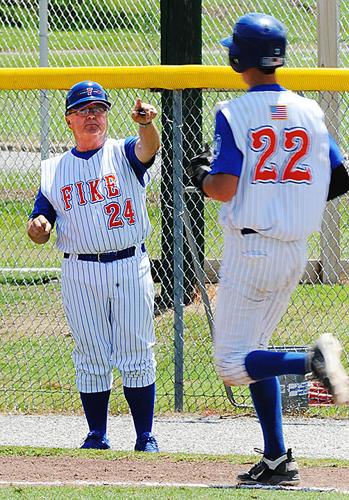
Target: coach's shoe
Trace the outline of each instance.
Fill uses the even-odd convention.
[[[269,460],[263,456],[262,460],[257,464],[251,468],[249,472],[237,475],[237,478],[240,484],[255,485],[255,484],[268,485],[272,485],[293,486],[299,484],[300,480],[298,466],[292,455],[291,449],[288,449],[287,453],[274,460]],[[255,451],[262,452],[256,449]]]
[[[104,433],[97,431],[92,431],[88,433],[88,434],[80,448],[83,449],[110,449],[110,445],[109,441]]]
[[[330,333],[325,333],[318,339],[310,353],[310,371],[313,376],[321,382],[332,395],[335,403],[340,405],[349,402],[349,377],[341,363],[341,346],[338,340]]]
[[[138,437],[134,448],[135,451],[150,452],[159,452],[158,444],[157,443],[156,439],[151,433],[145,432]]]

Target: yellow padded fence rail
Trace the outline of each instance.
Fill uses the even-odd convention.
[[[97,81],[106,88],[117,89],[135,88],[140,89],[162,89],[175,90],[192,88],[205,89],[242,89],[246,88],[241,76],[233,71],[229,66],[210,66],[194,65],[172,66],[167,66],[78,67],[70,68],[0,68],[0,90],[32,90],[36,89],[59,90],[68,89],[78,81],[87,80]],[[349,91],[349,69],[335,68],[282,68],[277,70],[278,78],[280,83],[291,90]]]

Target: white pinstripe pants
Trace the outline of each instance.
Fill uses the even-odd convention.
[[[76,379],[78,390],[87,393],[105,391],[111,389],[113,378],[112,370],[115,366],[122,375],[123,386],[132,387],[143,387],[154,383],[156,366],[153,350],[155,340],[153,323],[154,291],[148,256],[137,249],[136,256],[108,263],[78,261],[74,255],[62,261],[62,290],[63,302],[67,318],[75,343],[73,358],[76,370]]]
[[[246,372],[244,361],[248,353],[257,349],[266,349],[273,332],[287,308],[290,297],[304,271],[307,259],[306,241],[286,242],[264,237],[258,234],[250,234],[242,235],[239,230],[225,232],[224,248],[217,299],[214,338],[214,353],[217,372],[226,385],[236,385],[249,384],[253,381]]]

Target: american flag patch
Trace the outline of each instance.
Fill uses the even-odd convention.
[[[286,120],[287,118],[287,106],[285,105],[272,105],[271,107],[270,105],[271,119],[274,120]]]

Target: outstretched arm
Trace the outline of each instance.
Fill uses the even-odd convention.
[[[157,115],[157,110],[151,105],[147,103],[144,103],[138,98],[132,111],[132,120],[139,124],[139,138],[136,143],[135,152],[138,159],[143,163],[149,162],[160,148],[160,135],[153,121]]]

